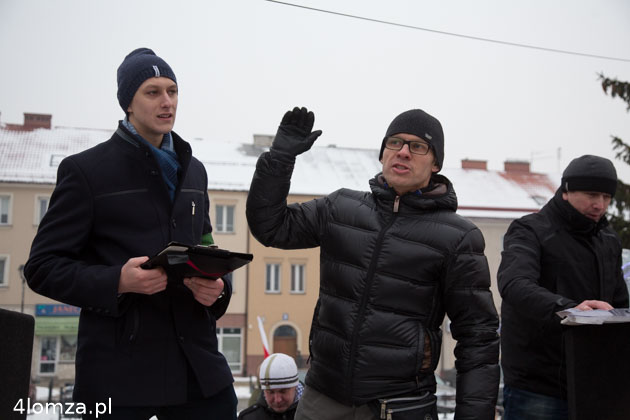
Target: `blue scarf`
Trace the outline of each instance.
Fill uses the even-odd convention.
[[[140,140],[149,146],[153,152],[160,167],[163,180],[166,184],[171,201],[173,201],[178,182],[178,172],[181,168],[181,165],[178,160],[178,157],[174,149],[171,131],[164,135],[160,148],[157,148],[150,143],[139,134],[131,123],[125,118],[122,123],[126,128]]]

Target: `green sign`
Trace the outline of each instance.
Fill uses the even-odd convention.
[[[79,316],[48,317],[40,317],[35,317],[35,335],[78,335]]]

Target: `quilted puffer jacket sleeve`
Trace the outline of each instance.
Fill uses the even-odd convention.
[[[325,203],[326,198],[313,200],[304,203],[287,205],[287,197],[290,186],[290,180],[293,169],[293,163],[275,159],[267,152],[260,156],[252,181],[246,204],[246,215],[251,232],[256,239],[264,245],[284,249],[310,248],[319,246],[320,226],[325,226],[322,219],[325,212],[321,211]]]
[[[446,270],[444,297],[447,313],[451,321],[451,331],[457,343],[455,351],[457,375],[456,410],[455,418],[459,420],[468,419],[473,420],[494,419],[500,372],[498,362],[499,354],[498,317],[490,289],[490,276],[487,262],[484,252],[484,240],[480,231],[476,227],[465,235],[450,258]]]

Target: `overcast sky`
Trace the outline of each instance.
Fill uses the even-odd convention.
[[[445,175],[464,158],[488,160],[489,169],[501,169],[504,160],[532,160],[532,170],[547,172],[562,170],[572,158],[588,153],[614,158],[610,143],[611,134],[630,142],[630,115],[622,101],[603,94],[597,73],[627,81],[630,77],[630,2],[626,0],[435,0],[297,0],[290,3],[338,13],[328,13],[262,0],[180,0],[0,0],[0,122],[21,124],[24,112],[53,113],[53,125],[113,129],[124,115],[116,100],[116,70],[126,54],[138,47],[149,47],[166,60],[177,74],[180,90],[176,131],[185,138],[250,142],[253,134],[273,134],[284,112],[295,105],[307,106],[316,113],[316,127],[324,131],[317,144],[378,148],[388,124],[399,112],[419,107],[440,119],[445,131]],[[621,59],[611,60],[480,41],[471,37]],[[614,160],[621,178],[630,183],[630,167]],[[339,15],[345,14],[432,30],[425,31]],[[436,31],[468,36],[450,36]]]

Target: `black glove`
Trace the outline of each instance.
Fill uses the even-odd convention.
[[[294,159],[298,155],[310,149],[317,138],[323,133],[320,129],[311,133],[314,123],[314,113],[303,107],[301,108],[296,107],[291,111],[287,111],[282,120],[272,144],[271,149],[272,154],[276,154]]]

